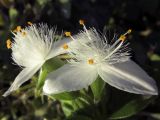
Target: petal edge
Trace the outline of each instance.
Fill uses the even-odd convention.
[[[38,65],[32,68],[25,68],[19,73],[10,87],[2,96],[6,97],[7,96],[13,91],[17,90],[22,84],[28,80],[40,69],[41,65]]]
[[[105,81],[112,86],[124,91],[130,92],[131,93],[147,95],[158,95],[158,92],[156,84],[154,80],[143,70],[134,62],[132,61],[127,61],[127,62],[116,64],[112,66],[106,64],[101,67],[101,70],[99,70],[99,73],[103,80]]]

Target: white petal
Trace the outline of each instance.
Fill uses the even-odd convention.
[[[38,65],[32,68],[24,68],[18,75],[15,79],[11,86],[10,87],[3,95],[4,97],[8,96],[11,92],[17,90],[22,84],[28,80],[40,69],[41,65]]]
[[[68,51],[63,49],[62,45],[66,43],[67,43],[67,44],[71,42],[72,41],[68,38],[64,38],[63,40],[59,40],[54,43],[53,44],[52,48],[47,57],[47,59],[53,58],[54,57],[58,55],[67,53]]]
[[[83,44],[83,45],[88,42],[86,39],[82,39],[78,40],[76,39],[77,40],[73,40],[70,38],[65,38],[61,40],[59,40],[53,43],[52,48],[47,57],[47,59],[49,59],[61,54],[64,54],[69,52],[76,48],[77,50],[77,48],[80,49],[80,47],[85,47],[81,45]],[[69,49],[65,49],[62,47],[65,43],[66,44],[69,46]],[[75,37],[76,38],[77,35],[73,36],[73,39]],[[84,36],[83,33],[82,35]]]
[[[67,64],[57,70],[49,74],[49,76],[47,78],[43,87],[43,90],[45,94],[56,94],[62,92],[68,91],[72,91],[79,90],[88,86],[89,85],[97,78],[98,74],[95,68],[95,67],[87,65],[87,66],[82,64],[82,65],[77,66],[73,66],[69,64]]]
[[[100,70],[99,68],[99,74],[102,78],[105,81],[112,86],[118,88],[118,89],[126,91],[132,93],[148,95],[157,95],[158,93],[157,87],[155,81],[144,71],[135,63],[132,61],[127,61],[127,62],[116,64],[113,65],[115,66],[103,65],[102,66]]]

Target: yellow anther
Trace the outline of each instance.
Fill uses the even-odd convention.
[[[6,45],[9,50],[11,47],[11,45],[12,43],[10,39],[9,39],[6,41]]]
[[[80,25],[84,25],[84,20],[80,19],[79,22]]]
[[[33,26],[33,23],[29,21],[26,23],[31,26],[32,24]]]
[[[119,39],[119,40],[123,41],[126,40],[126,36],[125,35],[121,35]]]
[[[22,36],[25,36],[26,34],[26,32],[24,30],[22,33]]]
[[[65,44],[67,43],[63,44],[62,48],[63,46],[63,49],[67,50],[69,48],[67,44]]]
[[[127,32],[119,37],[119,40],[123,41],[126,40],[126,35],[130,34],[132,31],[130,28]]]
[[[90,65],[94,64],[94,60],[93,59],[89,59],[88,61],[88,65],[89,63]]]
[[[13,30],[14,33],[19,32],[21,32],[22,29],[21,26],[17,26],[16,29]]]
[[[22,26],[17,26],[16,30],[18,31],[16,32],[20,32],[22,28],[20,27]]]
[[[71,32],[65,32],[65,34],[68,38],[69,37],[71,36]]]
[[[132,29],[129,29],[127,32],[127,34],[130,34],[132,31]]]

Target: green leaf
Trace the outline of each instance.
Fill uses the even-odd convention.
[[[48,72],[44,69],[45,70],[41,69],[39,74],[38,81],[36,87],[37,90],[40,90],[43,85],[46,78],[48,74]]]
[[[0,26],[3,26],[4,24],[4,19],[1,13],[0,14]]]
[[[50,95],[51,98],[61,100],[73,100],[79,97],[80,95],[81,94],[77,91],[72,91],[74,92],[65,92],[58,94]]]
[[[11,23],[14,23],[15,22],[17,17],[19,13],[18,12],[15,8],[10,8],[9,11],[9,15]]]
[[[133,99],[122,106],[114,112],[109,116],[109,119],[114,119],[118,120],[116,119],[121,119],[129,117],[139,112],[143,109],[150,103],[152,102],[155,97],[141,96],[139,97],[138,97],[134,99]]]
[[[87,96],[88,95],[84,95],[81,93],[82,92],[71,92],[69,93],[73,95],[73,93],[74,93],[74,97],[73,96],[68,99],[66,96],[67,99],[65,101],[64,96],[62,96],[63,98],[62,100],[60,97],[59,101],[60,99],[61,106],[64,113],[67,118],[71,118],[76,114],[77,117],[77,112],[83,111],[84,110],[85,112],[89,110],[85,108],[87,108],[91,106],[91,107],[94,105],[90,105],[93,103],[90,103],[90,101]],[[78,96],[75,95],[75,93],[79,93],[77,94]],[[63,93],[62,95],[64,95]]]
[[[77,107],[77,106],[73,100],[71,101],[61,101],[61,106],[64,113],[66,117],[68,117],[72,115],[73,112],[74,114],[74,112]]]
[[[52,71],[57,69],[65,64],[60,58],[56,57],[51,59],[50,59],[47,61],[45,63],[42,68],[42,69],[47,71],[48,73],[52,72]]]
[[[61,100],[60,103],[61,101],[61,106],[63,111],[67,118],[71,118],[76,114],[77,117],[76,111],[77,112],[78,112],[85,109],[86,111],[85,107],[86,109],[89,105],[86,100],[85,100],[82,98],[76,98],[78,99],[66,100]]]
[[[48,74],[48,73],[52,72],[52,71],[57,69],[63,65],[64,65],[64,63],[61,59],[57,58],[53,58],[45,62],[45,64],[43,65],[39,74],[38,81],[36,86],[36,90],[38,90],[35,92],[39,92],[37,91],[41,92],[39,91],[41,89],[44,84],[44,82]],[[37,93],[38,94],[40,93]]]
[[[95,81],[95,82],[91,84],[91,89],[93,93],[94,97],[94,101],[96,102],[100,101],[101,98],[103,94],[102,94],[105,87],[105,83],[99,76]]]
[[[160,56],[156,54],[149,54],[148,52],[148,55],[151,61],[160,61]]]

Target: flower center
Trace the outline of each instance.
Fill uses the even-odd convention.
[[[94,65],[94,60],[92,59],[88,59],[88,64],[92,65],[93,63]]]
[[[67,43],[63,44],[62,48],[63,46],[63,49],[67,50],[69,48],[67,44],[65,44]]]

